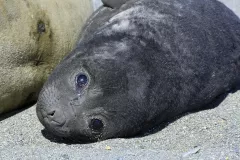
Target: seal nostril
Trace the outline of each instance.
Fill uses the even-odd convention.
[[[48,115],[52,117],[53,117],[55,113],[55,109],[54,111],[50,112]]]

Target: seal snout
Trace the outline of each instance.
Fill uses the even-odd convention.
[[[51,121],[50,122],[59,125],[57,126],[62,126],[66,123],[66,119],[64,115],[62,115],[64,114],[60,112],[62,111],[55,109],[57,110],[53,110],[49,112],[48,111],[46,118],[49,118],[47,119]]]
[[[43,125],[47,127],[48,125],[48,129],[50,127],[55,127],[55,126],[59,127],[63,126],[66,122],[66,119],[62,111],[61,110],[56,108],[54,109],[49,110],[45,108],[38,108],[37,111],[38,117]]]

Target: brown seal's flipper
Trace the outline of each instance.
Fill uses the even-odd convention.
[[[113,8],[113,9],[118,8],[119,8],[128,1],[130,0],[102,0],[102,3],[106,6]]]

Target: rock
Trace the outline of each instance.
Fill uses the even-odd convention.
[[[7,0],[0,0],[0,83],[0,114],[23,106],[36,101],[40,89],[52,70],[60,61],[64,56],[72,50],[75,44],[85,21],[92,12],[92,5],[90,0],[70,0],[66,1],[50,0],[27,0],[21,1]]]

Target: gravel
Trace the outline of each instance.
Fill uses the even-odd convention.
[[[45,130],[38,120],[35,111],[35,105],[27,109],[6,115],[0,118],[0,160],[22,160],[20,159],[29,160],[49,159],[54,160],[69,160],[73,159],[82,160],[93,160],[97,159],[102,160],[133,160],[137,159],[166,160],[197,160],[240,160],[240,90],[234,93],[230,93],[220,105],[214,108],[186,115],[178,119],[164,127],[160,127],[156,129],[150,134],[144,136],[125,139],[122,138],[106,140],[101,142],[86,144],[68,144],[51,137]],[[240,16],[240,1],[236,0],[229,1],[227,0],[220,1],[226,1],[227,5],[233,9]]]

